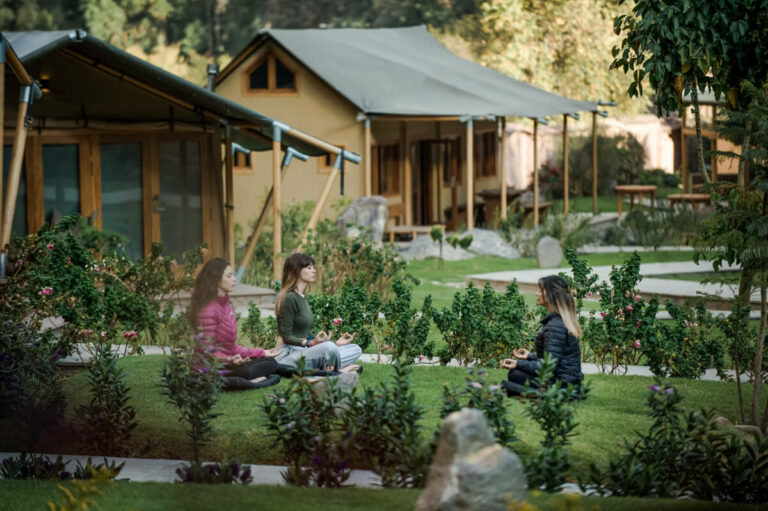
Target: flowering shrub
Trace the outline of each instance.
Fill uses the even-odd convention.
[[[430,294],[425,299],[420,312],[411,306],[412,292],[403,280],[398,278],[394,280],[392,286],[395,296],[382,305],[381,310],[384,316],[384,324],[381,337],[382,343],[377,345],[377,351],[380,355],[384,344],[392,347],[393,360],[411,361],[418,357],[431,357],[434,351],[434,343],[427,340],[433,313]]]
[[[454,357],[464,366],[472,363],[483,366],[491,366],[516,348],[521,347],[530,336],[528,332],[530,326],[526,319],[528,315],[523,296],[518,292],[517,282],[511,282],[503,295],[497,294],[488,283],[482,291],[470,284],[466,290],[455,293],[450,309],[433,312],[433,318],[447,345],[439,354],[442,363],[447,363]]]
[[[176,349],[167,360],[160,374],[163,382],[163,393],[180,411],[179,421],[187,422],[189,429],[188,434],[192,443],[194,464],[199,468],[201,458],[200,449],[209,441],[212,430],[212,422],[218,415],[213,412],[217,398],[224,385],[223,373],[221,363],[201,341],[203,336],[199,334],[188,344],[186,349]]]
[[[675,497],[684,495],[691,498],[725,501],[764,502],[768,499],[768,439],[762,438],[752,439],[718,427],[711,411],[693,412],[682,408],[683,392],[658,379],[656,384],[650,386],[646,400],[653,423],[648,432],[634,442],[625,442],[624,452],[612,459],[604,470],[591,463],[588,479],[582,482],[582,487],[597,484],[597,492],[616,496]]]
[[[261,347],[267,349],[274,347],[278,336],[277,331],[277,323],[274,317],[261,318],[261,312],[257,305],[253,302],[249,302],[248,307],[248,317],[241,321],[238,336],[239,340],[247,339],[249,343],[257,347]]]
[[[590,388],[571,385],[564,386],[562,381],[554,379],[556,363],[549,353],[545,353],[541,360],[537,377],[534,381],[536,389],[526,389],[526,396],[536,398],[527,401],[525,413],[540,425],[546,435],[541,443],[541,449],[536,455],[523,457],[523,461],[530,486],[534,488],[540,488],[550,491],[557,491],[565,482],[565,474],[570,467],[568,448],[570,442],[569,438],[574,435],[573,431],[577,425],[574,419],[574,402],[584,399]]]
[[[75,411],[80,424],[81,436],[89,447],[102,454],[120,454],[130,439],[131,433],[136,426],[134,407],[128,404],[130,388],[126,385],[124,372],[117,365],[117,361],[111,351],[109,344],[100,347],[96,358],[88,371],[91,396],[90,403],[78,406]]]
[[[120,472],[124,466],[125,462],[118,465],[115,461],[109,462],[105,459],[104,463],[98,464],[93,464],[89,456],[84,466],[79,460],[73,472],[67,470],[68,461],[64,462],[61,454],[53,461],[50,457],[33,453],[22,453],[18,456],[5,458],[0,465],[0,476],[4,479],[27,479],[50,480],[91,479],[103,478],[108,479],[114,479]]]
[[[211,463],[206,464],[186,463],[175,470],[181,482],[190,483],[221,484],[249,484],[253,479],[250,466],[243,466],[236,460]]]
[[[447,386],[443,388],[443,403],[439,417],[444,418],[449,414],[465,407],[474,408],[483,412],[499,443],[503,446],[507,446],[516,440],[515,435],[514,424],[508,419],[505,398],[506,392],[501,389],[501,385],[489,385],[486,376],[486,372],[482,369],[468,368],[465,385],[462,389]]]
[[[653,374],[663,377],[670,376],[675,377],[698,378],[710,367],[716,368],[719,374],[724,378],[724,349],[722,339],[715,331],[716,321],[700,302],[696,307],[685,306],[680,307],[668,300],[664,305],[672,318],[672,324],[659,323],[659,334],[649,339],[643,350]]]

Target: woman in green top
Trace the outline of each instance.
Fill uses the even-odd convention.
[[[282,289],[278,295],[275,307],[279,337],[277,347],[280,351],[276,359],[279,364],[293,366],[301,358],[305,358],[305,368],[344,372],[351,371],[358,371],[362,368],[354,363],[363,352],[359,346],[352,343],[356,334],[344,333],[335,343],[326,332],[320,331],[315,337],[311,333],[314,317],[305,296],[308,286],[315,281],[316,272],[313,259],[304,253],[295,253],[286,259],[283,270]]]

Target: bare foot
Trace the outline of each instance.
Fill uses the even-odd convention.
[[[249,380],[253,383],[258,383],[262,382],[266,380],[266,377],[262,376],[263,377],[258,377],[251,380]]]
[[[360,366],[356,364],[355,364],[344,367],[345,368],[341,368],[339,372],[343,373],[350,372],[358,372],[360,368]]]

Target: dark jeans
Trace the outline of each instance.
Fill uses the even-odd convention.
[[[249,360],[244,363],[239,365],[227,364],[223,367],[229,372],[224,375],[228,377],[239,377],[247,380],[251,380],[260,377],[265,377],[276,372],[279,366],[273,357],[265,357],[263,358]]]
[[[508,380],[514,383],[524,386],[527,381],[532,388],[536,388],[532,380],[536,378],[536,373],[532,373],[521,369],[515,369],[509,370],[508,375]]]

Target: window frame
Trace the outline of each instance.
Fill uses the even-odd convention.
[[[396,140],[388,143],[371,144],[371,174],[372,190],[375,195],[380,195],[386,197],[400,197],[402,192],[401,179],[402,178],[401,165],[400,144]],[[379,186],[380,179],[379,156],[382,148],[394,148],[394,157],[390,160],[394,162],[394,180],[388,171],[392,168],[385,165],[386,177],[387,184],[392,183],[394,188],[388,186],[386,190],[381,190]]]
[[[288,63],[287,59],[279,56],[274,51],[270,50],[261,56],[251,65],[246,68],[242,76],[243,95],[297,95],[299,88],[299,80],[296,66]],[[267,77],[268,87],[265,89],[254,89],[250,87],[250,74],[266,62],[267,64]],[[276,79],[276,60],[293,74],[294,82],[293,88],[277,88]]]

